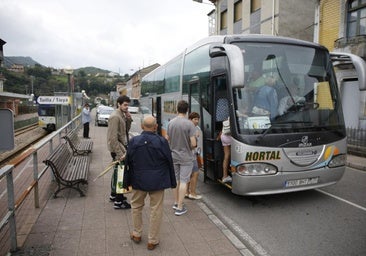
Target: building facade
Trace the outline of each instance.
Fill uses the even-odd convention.
[[[141,80],[144,76],[160,66],[161,65],[156,63],[150,66],[140,69],[131,75],[129,79],[125,82],[119,82],[116,86],[116,92],[111,92],[111,99],[109,99],[113,102],[117,99],[119,95],[126,95],[131,98],[139,99],[141,95]]]
[[[7,43],[0,38],[0,67],[3,67],[4,55],[3,49],[3,45],[4,45]]]
[[[317,24],[314,36],[314,41],[319,43],[327,47],[329,51],[337,51],[351,53],[359,56],[366,60],[366,0],[319,0],[318,3],[317,9],[315,10],[316,16],[315,24]]]
[[[19,64],[11,64],[13,65],[9,68],[8,69],[9,71],[17,73],[24,73],[25,69],[23,65]]]
[[[318,43],[324,45],[331,52],[352,53],[366,60],[366,0],[249,0],[210,0],[215,6],[215,11],[208,14],[210,20],[209,25],[210,35],[241,34],[268,34],[289,37]],[[366,129],[366,85],[359,84],[357,74],[353,66],[341,64],[335,66],[343,104],[346,126],[352,128],[359,128]],[[215,30],[211,28],[212,24],[216,24]]]
[[[127,81],[126,86],[128,92],[130,92],[129,95],[131,98],[135,98],[139,99],[141,95],[141,80],[145,75],[149,73],[155,69],[161,65],[157,63],[156,63],[152,65],[141,69],[132,74],[129,80]]]
[[[3,45],[7,43],[0,38],[0,67],[3,67],[4,58]],[[0,92],[3,92],[3,89],[5,78],[0,70]]]
[[[290,37],[309,41],[313,41],[315,21],[315,11],[317,4],[317,0],[308,0],[306,1],[298,0],[211,0],[211,1],[215,6],[215,12],[208,14],[210,19],[215,19],[216,28],[214,33],[222,35],[227,34],[267,34]]]
[[[315,37],[319,43],[327,47],[329,51],[351,53],[356,55],[366,60],[366,0],[320,0],[317,10],[318,24],[318,37]],[[357,75],[352,66],[342,65],[335,66],[342,99],[346,126],[350,128],[359,128],[366,129],[366,85],[359,84],[357,80]]]

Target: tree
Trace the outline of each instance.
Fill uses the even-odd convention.
[[[23,74],[12,72],[9,71],[4,68],[1,68],[0,71],[4,76],[6,80],[5,79],[4,86],[4,91],[22,94],[26,94],[29,90],[30,86],[30,81],[27,76]]]
[[[49,68],[44,67],[38,64],[37,64],[32,68],[27,68],[26,72],[29,76],[40,77],[45,79],[49,79],[47,78],[51,77],[51,69]]]
[[[23,94],[31,94],[31,85],[33,81],[33,93],[36,95],[54,95],[55,92],[68,92],[68,79],[64,74],[56,75],[52,75],[51,69],[37,64],[36,66],[26,69],[24,74],[11,72],[4,68],[0,68],[0,72],[5,76],[4,89],[5,91]],[[110,78],[105,76],[97,76],[87,73],[83,70],[80,70],[74,74],[75,86],[75,92],[81,92],[81,90],[85,90],[89,97],[93,97],[102,95],[107,96],[111,91],[115,90],[115,85],[119,82],[125,82],[128,77],[128,73],[123,77]]]

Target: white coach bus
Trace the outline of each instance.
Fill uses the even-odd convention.
[[[330,54],[325,47],[309,42],[289,38],[260,35],[227,35],[209,37],[198,42],[167,63],[154,70],[143,78],[141,86],[141,106],[148,107],[157,118],[159,125],[159,132],[164,135],[169,120],[176,116],[176,103],[182,98],[190,103],[190,112],[196,111],[201,115],[200,126],[202,133],[200,144],[202,148],[200,157],[203,165],[204,181],[208,179],[221,181],[223,170],[223,150],[218,137],[222,127],[222,121],[229,116],[232,137],[230,171],[232,182],[224,184],[230,188],[233,193],[241,195],[257,195],[281,193],[313,189],[334,184],[342,178],[346,163],[346,133],[340,96]],[[359,83],[365,83],[363,75]],[[226,104],[225,108],[219,107],[222,103]]]

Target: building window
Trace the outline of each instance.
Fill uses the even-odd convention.
[[[255,12],[261,8],[261,0],[251,0],[251,13]]]
[[[360,35],[365,35],[366,33],[366,0],[350,0],[348,4],[347,28],[347,37],[354,37]]]
[[[221,30],[228,28],[227,27],[227,10],[226,10],[222,12],[221,13],[221,20],[220,18],[221,24],[220,23]]]
[[[234,23],[240,21],[242,18],[242,0],[238,1],[234,4]]]

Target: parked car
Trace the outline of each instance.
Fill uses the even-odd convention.
[[[95,124],[96,125],[98,125],[98,116],[101,110],[101,109],[106,108],[107,108],[107,109],[111,107],[101,104],[99,104],[96,109]]]
[[[130,100],[131,100],[129,105],[128,110],[130,113],[137,113],[139,112],[140,104],[139,100],[135,98],[131,98]]]
[[[107,106],[103,105],[104,104],[99,104],[96,109],[95,124],[96,125],[97,125],[98,115],[101,109]]]
[[[108,121],[109,117],[114,110],[114,108],[105,106],[104,106],[98,110],[96,118],[96,123],[98,126],[103,125],[108,125]]]

